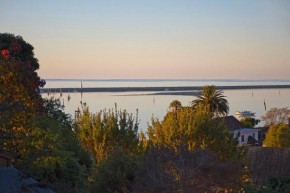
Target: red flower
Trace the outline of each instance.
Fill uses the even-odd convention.
[[[9,51],[5,49],[1,51],[1,52],[3,56],[3,57],[7,59],[9,56]]]

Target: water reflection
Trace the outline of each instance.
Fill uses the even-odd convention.
[[[119,109],[125,109],[130,113],[135,114],[137,108],[139,111],[140,127],[143,131],[147,131],[147,122],[150,122],[152,116],[162,120],[168,109],[169,104],[174,100],[178,100],[185,106],[189,105],[191,101],[195,99],[194,96],[164,95],[158,95],[154,96],[150,95],[141,95],[145,93],[137,92],[109,93],[77,93],[74,92],[70,93],[63,93],[59,100],[64,101],[65,108],[65,112],[74,116],[75,110],[81,108],[80,101],[86,102],[91,112],[96,112],[105,108],[113,108],[116,102]],[[267,104],[267,110],[274,107],[281,108],[290,106],[290,89],[257,89],[255,90],[225,90],[224,93],[229,103],[230,109],[229,115],[236,116],[236,111],[248,110],[256,113],[255,118],[259,119],[265,114],[264,101],[265,100]],[[55,97],[59,97],[59,94],[52,93]],[[51,97],[46,94],[43,94],[43,97]],[[264,123],[259,123],[260,127]],[[146,93],[152,93],[151,91]],[[240,119],[243,117],[237,117]]]

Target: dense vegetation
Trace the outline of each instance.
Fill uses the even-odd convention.
[[[129,115],[126,110],[122,111],[117,111],[117,106],[113,109],[105,110],[107,109],[102,110],[95,114],[91,113],[88,107],[85,102],[82,106],[81,114],[77,117],[75,127],[74,129],[83,146],[90,152],[97,164],[101,163],[105,159],[107,158],[114,149],[119,148],[124,152],[131,154],[138,154],[140,149],[139,148],[138,119],[138,113],[135,119],[132,114]]]
[[[266,138],[263,144],[267,147],[290,147],[290,126],[285,124],[281,124],[279,125],[274,125],[270,126],[269,130],[266,136]]]
[[[244,189],[248,174],[245,166],[244,148],[237,148],[238,141],[227,129],[224,123],[218,116],[228,114],[228,104],[222,93],[213,86],[206,86],[192,106],[183,106],[177,99],[168,105],[170,109],[162,121],[152,118],[146,133],[139,132],[138,112],[134,115],[116,108],[101,110],[95,113],[90,112],[87,104],[83,102],[81,110],[74,120],[68,115],[64,113],[63,108],[59,101],[52,98],[47,100],[41,99],[40,88],[44,86],[46,82],[39,78],[36,71],[40,67],[33,53],[33,47],[22,39],[22,37],[9,34],[0,34],[0,130],[0,149],[16,153],[17,156],[14,161],[14,166],[23,172],[39,181],[46,183],[48,187],[57,192],[181,192],[213,192],[240,191]],[[283,124],[275,129],[275,133],[284,129]],[[289,181],[284,181],[283,188],[288,187]],[[255,187],[249,187],[255,190],[259,190]]]
[[[87,178],[92,162],[89,152],[82,146],[76,134],[72,129],[73,123],[72,119],[64,113],[59,101],[53,99],[47,100],[42,99],[39,89],[45,85],[45,81],[40,79],[36,71],[39,67],[38,60],[34,58],[33,47],[22,39],[22,37],[9,34],[0,34],[0,48],[1,52],[0,61],[0,130],[0,149],[10,152],[17,155],[13,166],[40,181],[44,181],[60,190],[85,192]]]
[[[219,154],[222,159],[234,158],[238,157],[240,153],[237,149],[238,141],[237,139],[233,137],[233,134],[229,132],[223,122],[219,119],[214,117],[214,113],[211,110],[209,106],[200,105],[195,108],[189,107],[181,107],[175,111],[171,111],[167,113],[162,122],[158,120],[152,119],[152,125],[149,125],[147,133],[148,135],[148,143],[154,146],[162,145],[171,148],[176,149],[181,146],[187,146],[190,151],[195,151],[199,150],[208,149]]]
[[[239,121],[242,123],[248,128],[253,128],[261,121],[258,119],[256,119],[249,116],[243,118]]]

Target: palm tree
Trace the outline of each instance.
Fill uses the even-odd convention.
[[[223,91],[219,90],[216,89],[216,86],[212,85],[212,86],[207,85],[205,86],[204,86],[199,96],[196,97],[198,98],[192,101],[192,106],[195,107],[196,107],[201,104],[202,105],[204,105],[209,106],[209,107],[211,111],[224,116],[229,113],[229,107],[228,103],[223,94]]]
[[[177,100],[174,100],[170,103],[169,107],[173,113],[174,112],[178,110],[178,109],[182,107],[182,106],[181,102]]]

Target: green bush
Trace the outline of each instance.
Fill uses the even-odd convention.
[[[130,189],[130,188],[135,176],[136,164],[135,158],[122,151],[118,149],[113,151],[111,155],[96,168],[93,176],[93,180],[91,186],[91,192],[95,192],[99,193],[100,192],[104,193],[117,192],[124,192]]]

